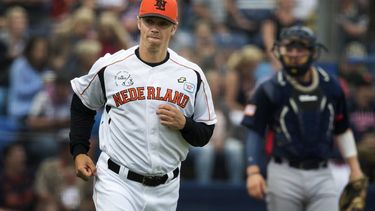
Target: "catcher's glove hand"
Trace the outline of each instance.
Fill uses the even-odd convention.
[[[365,203],[367,194],[368,183],[368,179],[367,177],[363,177],[363,178],[353,181],[349,182],[345,187],[340,197],[339,203],[340,211],[363,211],[365,207]]]

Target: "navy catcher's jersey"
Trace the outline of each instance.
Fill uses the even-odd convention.
[[[245,110],[245,116],[242,122],[243,125],[254,130],[263,137],[267,129],[272,130],[275,134],[272,155],[286,158],[290,160],[301,160],[315,158],[327,159],[332,156],[333,146],[333,135],[343,133],[349,128],[349,124],[345,96],[337,80],[320,68],[316,69],[314,67],[312,83],[307,86],[303,86],[299,84],[291,77],[281,72],[275,74],[275,76],[261,84],[256,90]]]

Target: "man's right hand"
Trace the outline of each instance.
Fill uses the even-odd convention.
[[[251,196],[259,200],[263,200],[265,197],[267,190],[266,182],[265,181],[263,176],[259,173],[254,173],[256,174],[251,174],[247,176],[247,190],[250,196]]]
[[[75,168],[76,176],[81,178],[86,181],[88,181],[89,177],[97,175],[96,174],[96,167],[92,160],[88,155],[84,154],[80,154],[76,156],[74,161],[75,163]]]

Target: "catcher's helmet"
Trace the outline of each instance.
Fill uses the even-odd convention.
[[[305,74],[308,70],[313,62],[319,57],[321,48],[326,49],[322,44],[318,43],[316,37],[312,31],[312,30],[306,27],[302,26],[295,26],[288,28],[286,28],[281,32],[279,41],[275,42],[273,50],[274,52],[281,62],[283,66],[283,70],[288,74],[292,76],[300,76]],[[307,59],[303,60],[303,63],[297,65],[289,63],[289,60],[280,50],[281,47],[292,48],[304,48],[309,50],[310,54]]]

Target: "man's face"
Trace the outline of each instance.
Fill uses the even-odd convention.
[[[282,42],[280,46],[280,53],[284,60],[287,65],[292,66],[297,66],[305,64],[308,60],[310,56],[311,52],[311,50],[307,47],[305,43],[301,41],[289,40],[285,40],[287,41]]]
[[[22,172],[26,166],[26,152],[23,146],[15,145],[17,146],[12,147],[12,148],[5,159],[5,165],[9,168],[13,169],[13,170],[18,172]]]
[[[168,46],[171,36],[175,33],[177,26],[174,24],[162,18],[156,17],[143,17],[138,20],[138,27],[141,33],[141,43],[145,44],[148,46],[158,47],[161,46]]]

